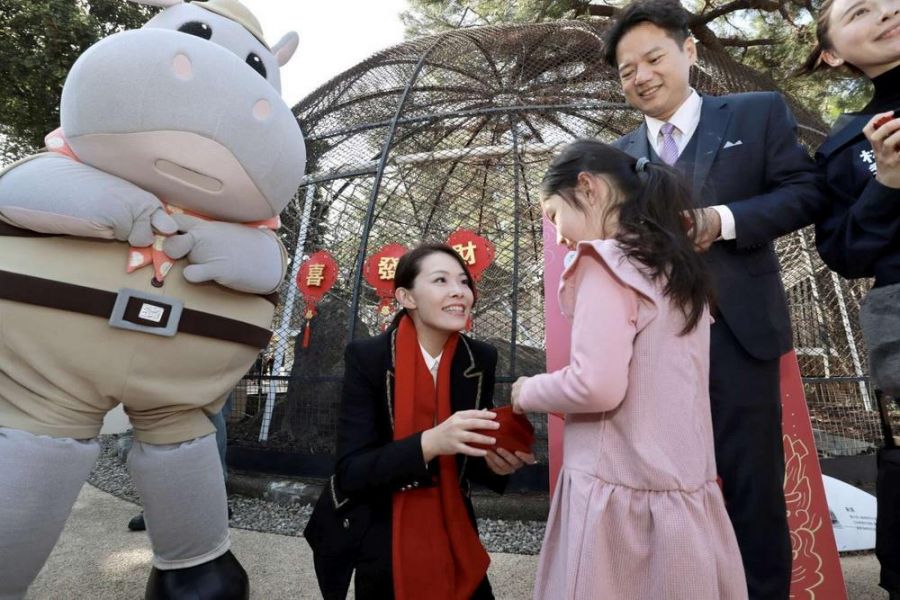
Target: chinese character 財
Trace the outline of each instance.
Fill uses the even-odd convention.
[[[476,261],[475,253],[476,247],[473,242],[469,241],[466,245],[460,244],[453,245],[453,248],[468,265],[473,265]]]

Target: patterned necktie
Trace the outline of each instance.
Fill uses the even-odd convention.
[[[672,165],[678,160],[679,152],[677,144],[673,134],[676,128],[673,124],[667,122],[662,125],[660,132],[662,135],[662,143],[659,154],[660,158],[668,165]]]

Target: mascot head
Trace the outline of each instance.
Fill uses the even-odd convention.
[[[82,162],[128,180],[172,204],[222,221],[249,222],[271,218],[281,212],[295,194],[305,168],[305,143],[296,119],[280,96],[279,67],[287,63],[298,46],[297,33],[287,33],[275,46],[268,47],[257,19],[237,0],[210,0],[185,3],[180,0],[138,0],[142,3],[166,7],[140,29],[117,33],[94,44],[74,63],[64,86],[61,105],[61,126],[71,148]]]

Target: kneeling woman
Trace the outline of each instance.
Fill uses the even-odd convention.
[[[344,383],[338,428],[336,471],[316,507],[304,533],[313,550],[318,583],[325,600],[345,598],[354,568],[357,599],[422,598],[463,600],[493,598],[486,574],[490,559],[479,541],[468,485],[473,480],[501,493],[509,474],[535,458],[528,453],[478,449],[473,444],[493,446],[496,438],[489,434],[500,426],[491,412],[497,353],[494,347],[461,335],[475,301],[475,288],[465,263],[450,246],[426,243],[402,256],[395,271],[395,296],[403,308],[388,331],[373,338],[352,341],[346,348]]]

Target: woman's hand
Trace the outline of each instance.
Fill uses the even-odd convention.
[[[468,446],[469,442],[491,446],[497,439],[471,431],[480,429],[495,430],[501,426],[495,420],[497,414],[487,410],[466,410],[457,412],[441,423],[423,432],[421,438],[423,454],[426,463],[438,456],[447,455],[463,454],[476,457],[485,457],[488,451]]]
[[[875,163],[877,165],[876,180],[886,187],[895,188],[900,188],[900,119],[891,117],[895,115],[891,112],[877,114],[869,121],[863,129],[863,133],[873,147]]]
[[[533,454],[519,451],[512,453],[502,448],[497,448],[497,450],[486,452],[485,460],[490,470],[495,474],[503,476],[511,474],[526,464],[530,465],[537,464]]]
[[[524,412],[519,405],[518,402],[519,397],[523,383],[530,378],[522,376],[518,378],[513,384],[511,390],[511,405],[514,413],[520,414],[524,414]]]

